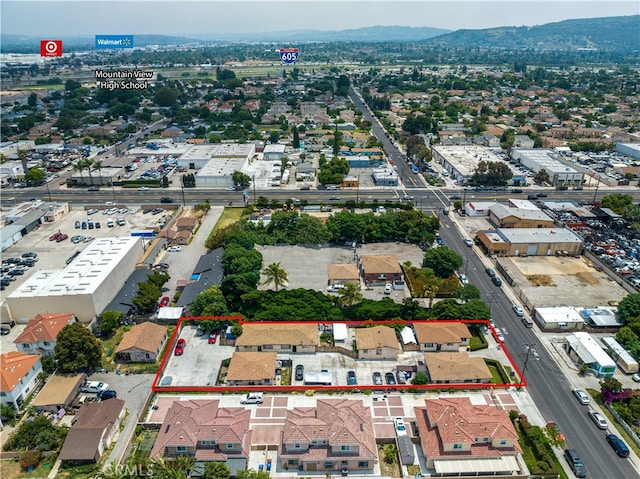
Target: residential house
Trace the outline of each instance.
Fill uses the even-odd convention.
[[[395,281],[402,281],[402,271],[400,265],[396,256],[392,255],[365,255],[360,257],[360,267],[363,278],[366,284],[370,285],[375,284],[393,283]]]
[[[315,176],[316,172],[316,168],[309,162],[302,162],[296,166],[295,176],[297,181],[311,181]]]
[[[156,236],[159,238],[167,238],[168,242],[172,245],[187,245],[192,234],[191,232],[186,230],[180,231],[171,228],[162,231]]]
[[[174,138],[180,135],[184,135],[184,131],[179,128],[180,127],[174,126],[170,126],[161,133],[161,137],[164,138]]]
[[[227,385],[232,386],[263,385],[275,385],[275,374],[277,359],[277,352],[236,352],[232,354],[226,377]]]
[[[200,221],[199,218],[191,216],[181,216],[176,222],[176,227],[178,231],[187,231],[191,233],[196,228]]]
[[[105,401],[93,402],[83,405],[75,415],[74,422],[68,432],[58,458],[59,460],[77,463],[97,463],[105,450],[110,447],[118,431],[126,410],[125,401],[114,398]]]
[[[328,272],[328,286],[342,285],[348,283],[359,284],[360,278],[358,268],[356,264],[330,264],[327,266]]]
[[[2,406],[9,405],[17,410],[22,407],[30,392],[34,389],[37,384],[38,376],[42,371],[41,359],[39,355],[22,353],[17,351],[13,351],[0,354],[0,397]]]
[[[129,331],[125,332],[115,352],[117,361],[126,362],[146,362],[153,363],[157,361],[158,357],[161,352],[167,338],[167,331],[166,327],[150,322],[143,323],[134,325]]]
[[[316,324],[307,324],[303,323],[295,324],[265,323],[255,323],[253,324],[243,324],[243,334],[236,339],[236,351],[243,352],[251,351],[255,352],[266,351],[273,351],[283,353],[314,353],[319,342],[318,329]]]
[[[396,359],[398,354],[402,351],[394,329],[387,326],[377,326],[370,328],[364,327],[355,329],[355,337],[358,354],[358,359]]]
[[[76,317],[72,314],[39,314],[28,322],[23,331],[14,341],[19,352],[30,354],[39,354],[45,357],[52,357],[54,353],[54,349],[57,335],[65,326],[76,322]]]
[[[419,346],[421,351],[428,352],[448,351],[457,352],[462,349],[466,350],[470,342],[471,334],[466,324],[458,321],[429,321],[425,322],[418,322],[413,324]]]
[[[168,458],[180,455],[192,456],[197,461],[213,461],[225,463],[234,475],[239,470],[247,469],[253,431],[249,426],[251,411],[240,407],[223,408],[219,406],[219,400],[195,399],[193,400],[177,400],[173,402],[165,417],[150,455],[151,459],[164,457]]]
[[[55,413],[59,410],[71,406],[79,391],[80,386],[86,381],[86,374],[80,373],[78,374],[55,374],[50,377],[44,386],[33,400],[31,404],[37,412],[45,411]]]
[[[370,409],[362,404],[362,400],[339,399],[337,400],[318,400],[315,407],[302,407],[287,411],[287,416],[281,438],[279,457],[281,468],[295,471],[324,472],[330,475],[331,471],[344,475],[350,472],[371,474],[378,458],[372,419]]]
[[[518,441],[518,436],[510,420],[507,410],[487,405],[473,405],[468,397],[425,399],[426,407],[416,407],[415,412],[421,447],[425,458],[427,469],[434,471],[437,476],[449,475],[481,477],[509,476],[514,477],[528,477],[521,468],[518,456],[522,453]]]
[[[439,352],[435,353],[424,353],[425,361],[431,384],[483,383],[490,383],[492,378],[491,372],[482,357],[470,357],[467,352]]]

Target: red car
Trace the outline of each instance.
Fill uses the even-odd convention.
[[[179,339],[175,348],[174,353],[177,356],[182,355],[184,351],[184,347],[186,346],[186,341],[183,339]]]
[[[53,241],[59,239],[57,238],[63,234],[60,232],[56,232],[49,237],[49,241]]]
[[[159,304],[159,307],[165,307],[169,304],[170,300],[171,299],[167,296],[166,296],[162,298]]]
[[[68,235],[63,233],[61,235],[60,233],[56,239],[56,242],[60,242],[65,240],[68,239]]]
[[[208,343],[211,344],[215,344],[217,340],[217,333],[214,331],[212,331],[209,336],[208,339]]]

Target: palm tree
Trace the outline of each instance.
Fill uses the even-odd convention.
[[[288,277],[286,271],[280,267],[280,262],[276,263],[273,263],[267,266],[262,272],[265,277],[265,281],[261,284],[265,285],[274,284],[276,291],[278,291],[280,287],[284,286],[288,281]]]
[[[73,165],[74,171],[78,171],[80,174],[80,184],[81,184],[85,183],[83,181],[82,172],[85,168],[84,160],[80,159],[82,160],[78,160],[74,166]]]
[[[439,287],[435,285],[431,286],[428,286],[424,288],[424,292],[423,294],[427,296],[429,299],[429,308],[431,308],[433,304],[433,301],[439,289]]]
[[[102,185],[101,170],[103,167],[103,162],[100,160],[93,162],[93,166],[94,170],[97,170],[99,174],[99,185]]]
[[[28,169],[27,160],[28,153],[27,150],[20,150],[19,148],[18,152],[18,156],[21,162],[23,171],[23,174],[26,174]]]
[[[363,300],[363,296],[361,292],[361,285],[358,283],[346,283],[343,288],[339,290],[338,297],[339,295],[338,302],[342,307],[347,307],[352,306],[359,303]]]
[[[81,160],[84,164],[86,168],[88,171],[90,178],[90,185],[93,186],[93,181],[91,173],[91,168],[93,165],[93,160],[91,160],[87,158],[88,159]]]

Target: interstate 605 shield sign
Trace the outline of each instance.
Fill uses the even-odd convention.
[[[299,48],[281,48],[279,51],[280,58],[283,64],[294,64],[298,58],[299,54]]]

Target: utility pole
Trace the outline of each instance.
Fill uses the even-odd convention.
[[[253,174],[253,193],[254,205],[258,204],[257,203],[256,198],[256,192],[255,175],[255,171]]]
[[[51,204],[52,200],[50,190],[48,184],[48,182],[46,182],[45,185],[46,185],[49,201]]]

